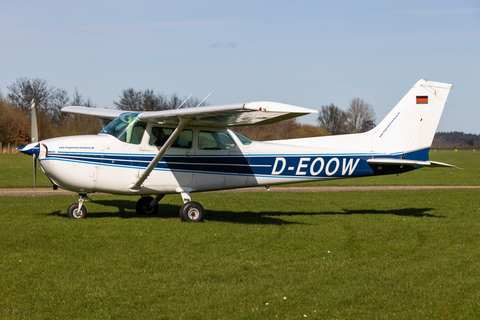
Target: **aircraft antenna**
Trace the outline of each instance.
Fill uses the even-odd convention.
[[[177,108],[178,109],[193,95],[193,92],[189,97],[184,100]]]
[[[196,106],[196,107],[200,106],[211,94],[211,92]]]

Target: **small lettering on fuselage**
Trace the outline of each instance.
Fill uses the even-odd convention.
[[[274,175],[280,175],[313,176],[331,176],[340,174],[342,176],[349,176],[353,174],[360,160],[361,159],[348,158],[350,159],[334,157],[327,159],[320,157],[313,158],[311,157],[300,157],[297,166],[287,166],[287,159],[283,157],[276,157],[273,166],[271,174]]]

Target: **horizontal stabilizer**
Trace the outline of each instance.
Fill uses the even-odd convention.
[[[367,162],[368,164],[383,165],[401,165],[399,166],[406,165],[412,166],[433,167],[451,167],[456,168],[456,166],[444,163],[432,161],[407,160],[403,159],[385,158],[379,158],[375,159],[368,159]]]

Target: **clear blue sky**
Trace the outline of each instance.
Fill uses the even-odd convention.
[[[0,0],[0,92],[5,96],[8,92],[7,87],[19,77],[40,78],[47,80],[50,85],[67,90],[71,95],[76,88],[100,107],[104,105],[111,107],[123,89],[132,87],[138,90],[150,89],[166,94],[176,93],[187,97],[192,91],[199,100],[211,92],[208,102],[213,105],[262,100],[282,102],[317,109],[331,102],[346,110],[352,97],[360,97],[373,105],[379,122],[420,78],[454,84],[437,131],[461,131],[480,134],[480,1],[457,0],[395,1],[249,1],[104,1],[98,0],[68,1],[48,0],[42,1]],[[314,116],[298,118],[301,122],[316,124]]]

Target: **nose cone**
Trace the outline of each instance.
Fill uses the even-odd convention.
[[[39,154],[39,144],[40,143],[37,142],[33,143],[16,148],[23,153],[30,155],[36,155],[38,158]]]

